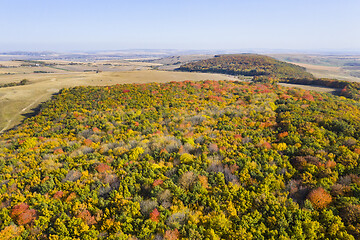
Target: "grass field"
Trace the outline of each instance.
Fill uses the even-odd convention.
[[[316,65],[301,63],[294,63],[300,66],[305,67],[308,72],[312,73],[315,77],[322,78],[327,78],[343,80],[348,81],[356,82],[360,82],[360,78],[352,76],[351,77],[350,71],[346,70],[345,69],[341,67],[331,66],[324,66]]]
[[[327,87],[315,86],[303,85],[297,84],[281,83],[277,83],[280,85],[286,87],[294,88],[298,88],[306,90],[321,92],[332,93],[336,93],[342,89],[331,88]]]
[[[4,88],[0,88],[0,133],[20,123],[25,117],[25,115],[31,113],[33,109],[41,103],[51,98],[52,94],[56,93],[62,88],[68,87],[96,85],[109,85],[129,83],[138,83],[159,82],[178,81],[193,80],[191,81],[210,80],[237,80],[237,78],[218,74],[194,73],[147,70],[143,71],[103,72],[98,73],[90,72],[80,72],[44,74],[26,74],[4,75],[0,75],[0,83],[18,82],[25,78],[29,80],[30,84],[22,86]]]

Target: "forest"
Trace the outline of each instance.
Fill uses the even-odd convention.
[[[0,239],[231,239],[360,239],[360,103],[353,99],[280,86],[267,83],[247,83],[235,81],[180,82],[118,85],[106,87],[77,87],[63,90],[51,100],[43,104],[39,113],[16,128],[0,135]],[[255,71],[266,71],[261,66]]]

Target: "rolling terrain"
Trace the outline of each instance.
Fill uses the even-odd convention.
[[[204,80],[211,80],[238,79],[232,76],[228,76],[217,74],[211,74],[187,73],[152,70],[155,67],[163,65],[160,63],[150,63],[136,60],[102,61],[92,63],[74,62],[54,60],[32,61],[8,61],[0,62],[0,80],[0,84],[17,83],[24,79],[28,79],[29,83],[23,86],[19,86],[0,88],[0,133],[8,129],[17,125],[41,103],[50,99],[52,95],[57,93],[60,89],[68,87],[83,86],[111,85],[129,83],[138,83],[157,82],[180,81],[191,80],[195,81]],[[45,73],[34,73],[34,71],[42,71]]]
[[[85,61],[88,56],[82,55],[78,61],[56,59],[62,57],[59,55],[48,53],[44,55],[44,59],[36,61],[36,57],[41,59],[39,54],[28,55],[28,60],[0,61],[0,85],[18,83],[24,79],[29,80],[28,84],[24,86],[17,86],[4,88],[0,88],[0,132],[15,126],[21,122],[25,117],[34,112],[33,109],[37,107],[40,103],[47,100],[61,89],[65,87],[81,86],[88,85],[92,86],[99,85],[109,85],[125,83],[158,82],[192,80],[196,81],[203,80],[239,79],[247,81],[251,80],[253,76],[237,76],[223,75],[208,73],[192,73],[164,71],[165,70],[173,70],[183,66],[194,66],[204,61],[209,61],[215,55],[207,54],[199,54],[172,56],[160,55],[154,52],[149,59],[145,57],[149,55],[141,55],[139,51],[139,56],[143,58],[136,58],[132,54],[132,58],[126,60],[127,54],[120,56],[113,53],[121,59],[114,60],[105,59],[111,55],[98,55],[98,60],[90,62]],[[307,77],[311,76],[303,70],[305,69],[313,73],[312,69],[317,69],[318,73],[315,73],[315,77],[334,76],[339,76],[334,72],[341,71],[342,67],[334,66],[306,65],[301,63],[304,68],[294,69],[292,73]],[[296,87],[325,92],[339,92],[342,88],[326,86],[293,85],[286,83],[281,84],[285,86]],[[288,65],[284,64],[283,70],[292,69],[294,65]],[[282,63],[267,59],[270,64],[281,65]],[[262,69],[270,73],[275,71],[267,67]],[[250,75],[254,75],[254,70],[251,65],[248,65],[249,71],[253,71]],[[14,58],[26,55],[5,55]],[[51,60],[45,58],[50,56],[56,58]],[[219,69],[213,72],[218,72],[227,73]],[[294,58],[287,57],[286,60],[290,60]],[[210,72],[210,69],[200,71]],[[324,68],[328,69],[324,72],[322,69]],[[250,73],[241,72],[246,75]],[[91,55],[95,59],[96,55]],[[277,71],[276,76],[280,76]],[[351,77],[347,80],[352,80]]]
[[[251,76],[236,76],[213,74],[209,72],[215,72],[235,74],[226,70],[221,70],[224,66],[214,70],[208,69],[193,69],[197,71],[208,72],[202,74],[196,73],[174,72],[168,71],[177,69],[190,70],[192,66],[211,61],[214,55],[210,54],[200,54],[168,56],[169,52],[151,52],[152,55],[139,51],[136,56],[129,53],[110,53],[101,55],[80,55],[75,57],[71,55],[73,60],[61,60],[60,58],[72,58],[54,53],[19,55],[3,55],[9,58],[28,57],[23,60],[0,61],[0,86],[6,84],[16,84],[25,79],[30,81],[26,86],[19,86],[0,88],[0,133],[17,125],[41,103],[49,99],[62,88],[85,85],[109,85],[125,83],[156,82],[191,80],[203,80],[239,79],[250,82],[254,75],[260,76],[264,70],[267,76],[280,77],[301,77],[312,78],[311,74],[307,73],[305,69],[316,77],[336,77],[353,82],[355,78],[344,72],[342,65],[356,65],[357,57],[347,58],[337,58],[337,60],[327,61],[325,57],[313,57],[309,61],[310,56],[295,57],[294,55],[276,55],[275,57],[300,64],[302,68],[297,68],[292,65],[288,65],[269,58],[263,59],[262,55],[257,55],[260,62],[256,65],[266,63],[262,69],[255,70],[255,65],[247,65],[248,72],[242,70],[235,75],[242,74]],[[295,87],[324,92],[337,93],[341,91],[343,87],[323,85],[317,86],[302,85],[297,82],[295,86],[287,83],[280,83],[284,86]],[[90,62],[84,61],[88,58],[95,60]],[[253,63],[255,59],[247,59]],[[326,64],[329,66],[322,66],[318,64]],[[255,55],[241,55],[245,56],[257,56]],[[110,55],[117,60],[111,59]],[[346,66],[352,68],[357,66]],[[287,73],[290,68],[292,72]],[[214,59],[218,60],[222,57]]]

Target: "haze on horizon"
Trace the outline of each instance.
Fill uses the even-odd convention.
[[[250,1],[240,0],[199,0],[167,1],[163,0],[149,1],[142,0],[126,1],[118,1],[112,0],[104,1],[84,0],[72,1],[68,0],[58,1],[35,0],[31,1],[23,0],[0,0],[1,5],[0,16],[0,27],[1,31],[0,46],[0,52],[9,51],[75,51],[130,49],[280,49],[307,50],[360,51],[360,31],[358,31],[360,0],[319,0],[315,1],[257,0]]]

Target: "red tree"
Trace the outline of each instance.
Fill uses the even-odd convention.
[[[313,190],[308,194],[308,198],[312,204],[316,209],[321,209],[326,207],[331,203],[332,199],[331,195],[327,192],[321,187],[318,188]]]

